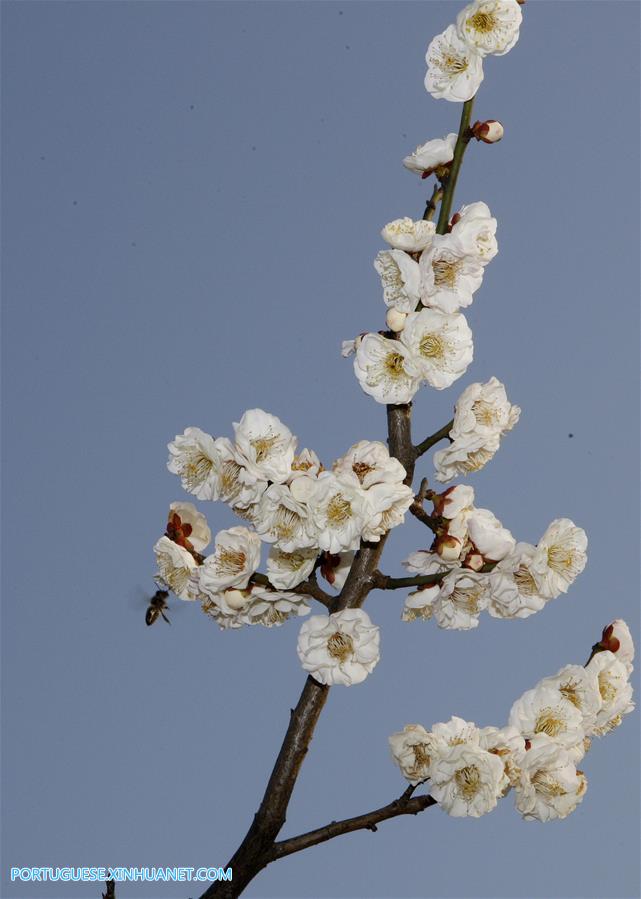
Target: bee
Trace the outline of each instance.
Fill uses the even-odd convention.
[[[160,616],[169,624],[171,623],[165,613],[168,608],[167,598],[169,594],[167,590],[158,589],[154,595],[150,600],[145,615],[145,621],[148,626],[153,625]]]

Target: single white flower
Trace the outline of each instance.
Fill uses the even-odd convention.
[[[263,541],[275,544],[282,550],[288,553],[304,548],[316,546],[316,529],[306,504],[297,500],[293,494],[291,486],[280,484],[271,484],[263,495],[258,505],[254,518],[255,528]],[[304,480],[297,478],[293,483]]]
[[[411,487],[400,483],[383,483],[373,485],[366,492],[367,511],[365,517],[365,524],[362,531],[363,540],[374,542],[378,542],[383,535],[393,528],[403,523],[407,511],[414,500],[414,493]]]
[[[583,797],[587,788],[587,781],[583,773],[575,768],[570,755],[559,743],[543,734],[538,734],[529,741],[530,745],[518,755],[517,762],[520,773],[519,779],[515,785],[515,806],[526,820],[536,820],[544,822],[567,817],[576,807]]]
[[[323,578],[337,591],[341,590],[344,585],[351,568],[355,555],[354,551],[335,553],[335,554],[323,552],[321,556],[320,572]]]
[[[447,387],[464,374],[473,357],[473,344],[472,333],[464,316],[458,313],[448,314],[436,309],[424,309],[407,315],[401,337],[401,341],[413,355],[422,377],[431,386],[439,390]]]
[[[612,652],[620,662],[624,664],[629,674],[633,671],[634,645],[629,628],[625,621],[621,619],[616,619],[603,629],[601,641],[594,647],[595,651],[607,650]]]
[[[259,624],[266,627],[280,626],[289,618],[308,615],[311,611],[308,597],[298,594],[271,590],[267,588],[257,586],[252,589],[251,596],[251,601],[245,609],[244,616],[247,624],[252,625]]]
[[[517,543],[513,552],[500,561],[490,575],[490,601],[488,609],[491,616],[499,618],[525,618],[541,610],[547,600],[540,595],[537,584],[531,569],[532,560],[536,551],[535,547],[526,543]]]
[[[421,252],[430,244],[435,234],[436,228],[434,222],[422,220],[416,221],[407,217],[389,222],[381,231],[382,238],[395,249],[411,253]]]
[[[371,396],[378,402],[384,404],[402,404],[409,403],[420,386],[420,373],[412,356],[403,344],[371,332],[363,338],[356,352],[354,371],[363,391]]]
[[[364,492],[361,488],[341,481],[331,472],[323,472],[317,480],[314,492],[309,501],[311,515],[316,526],[316,545],[322,549],[331,553],[338,553],[342,551],[357,549],[368,511]]]
[[[411,554],[407,559],[402,562],[403,566],[413,573],[423,575],[428,575],[444,573],[448,572],[452,567],[451,565],[446,563],[441,556],[429,550],[420,550]]]
[[[472,302],[474,293],[482,283],[484,269],[476,253],[472,254],[467,251],[453,234],[435,235],[430,247],[422,253],[418,264],[420,276],[419,294],[421,302],[425,306],[438,309],[446,313],[456,312],[461,307],[468,307]]]
[[[430,771],[433,758],[447,749],[444,743],[420,725],[405,725],[402,731],[393,734],[388,738],[392,757],[409,783],[415,786],[430,777]]]
[[[190,552],[164,535],[157,542],[154,547],[158,569],[158,583],[170,590],[178,597],[185,600],[192,600],[196,598],[196,588],[192,577],[198,568],[198,564]]]
[[[169,451],[168,470],[180,476],[183,489],[203,500],[219,500],[221,493],[220,480],[223,463],[217,440],[196,427],[188,427],[182,435],[178,435],[168,446]]]
[[[569,748],[582,741],[585,735],[583,729],[583,717],[579,709],[557,689],[542,685],[525,692],[521,698],[514,703],[510,711],[509,724],[517,728],[525,738],[531,740],[535,735],[543,733],[564,747]]]
[[[474,508],[466,516],[467,531],[470,539],[476,548],[486,561],[498,562],[510,554],[515,548],[516,542],[509,530],[503,527],[501,523],[490,510]]]
[[[170,505],[166,533],[169,538],[189,551],[193,550],[199,554],[207,547],[211,540],[211,531],[207,523],[206,517],[196,509],[192,503],[184,502],[175,502]]]
[[[436,36],[429,44],[425,58],[428,65],[424,88],[436,99],[442,98],[454,102],[465,102],[475,95],[483,79],[482,57],[459,37],[455,25],[450,25],[443,33]]]
[[[450,133],[444,138],[431,140],[417,147],[413,153],[404,158],[403,164],[407,169],[420,175],[424,178],[433,172],[443,169],[452,161],[457,138],[457,133]]]
[[[232,588],[218,592],[200,593],[202,611],[215,621],[222,630],[231,629],[238,629],[247,623],[245,612],[252,602],[253,586],[245,589]]]
[[[509,726],[498,728],[491,726],[480,729],[479,744],[481,748],[498,756],[504,767],[504,778],[501,785],[502,792],[504,796],[510,785],[514,785],[520,773],[516,761],[519,753],[523,751],[525,744],[525,740],[515,727]]]
[[[410,256],[401,250],[379,251],[374,262],[374,266],[382,280],[384,301],[387,306],[407,313],[415,309],[419,301],[419,264]]]
[[[471,204],[465,205],[453,216],[451,234],[465,252],[476,257],[480,265],[486,265],[498,254],[498,245],[495,235],[497,227],[496,219],[492,217],[488,206],[483,202],[479,201]]]
[[[457,16],[456,25],[458,33],[462,40],[482,56],[489,54],[501,56],[508,52],[517,43],[522,17],[520,6],[517,0],[477,0],[464,8]]]
[[[559,671],[557,675],[544,678],[536,687],[555,689],[580,712],[582,717],[582,727],[586,734],[591,733],[595,725],[597,716],[603,705],[599,689],[599,680],[596,671],[577,665],[567,665]]]
[[[433,496],[432,500],[434,507],[435,514],[450,520],[454,519],[462,513],[471,510],[473,506],[475,496],[473,488],[466,485],[454,485],[441,493]]]
[[[243,589],[247,587],[250,577],[258,568],[260,563],[261,541],[259,535],[241,525],[220,531],[216,536],[214,553],[208,556],[199,570],[199,583],[200,591],[207,596],[212,596],[228,588]]]
[[[447,747],[453,747],[459,745],[466,745],[476,747],[480,746],[480,739],[481,731],[473,722],[469,722],[457,716],[452,716],[448,722],[440,722],[432,726],[432,733],[441,740],[442,740]]]
[[[455,414],[450,436],[455,443],[461,438],[475,439],[479,437],[493,438],[502,436],[514,427],[520,416],[520,407],[510,404],[507,398],[505,386],[493,376],[488,382],[471,384],[462,393],[455,406]]]
[[[379,441],[372,441],[362,440],[350,447],[348,451],[334,463],[332,469],[338,480],[366,490],[376,484],[402,484],[407,474],[402,464],[395,458],[391,456],[386,445]]]
[[[490,461],[499,449],[500,441],[498,436],[473,436],[467,435],[453,440],[449,447],[435,452],[433,462],[436,469],[436,480],[444,483],[456,477],[480,470]]]
[[[312,450],[305,448],[301,452],[294,456],[291,466],[291,471],[287,481],[288,485],[297,478],[302,476],[315,477],[322,469],[321,463],[316,453]]]
[[[297,439],[285,425],[275,416],[258,409],[251,409],[244,413],[239,423],[233,423],[236,445],[245,460],[245,467],[253,479],[272,481],[276,483],[282,483],[289,477],[296,447]]]
[[[347,609],[327,616],[312,616],[302,625],[298,640],[297,650],[302,666],[319,683],[327,685],[341,684],[350,685],[362,682],[375,667],[380,657],[379,648],[379,628],[372,623],[368,615],[361,609]]]
[[[277,547],[271,546],[267,562],[267,574],[270,582],[277,590],[290,590],[307,579],[313,570],[318,554],[318,550],[314,548],[296,550],[292,552],[285,552]]]
[[[633,691],[628,679],[629,674],[625,664],[617,659],[611,651],[603,651],[597,653],[590,661],[585,670],[596,675],[602,703],[601,708],[597,714],[594,726],[591,732],[599,736],[603,736],[618,726],[621,722],[623,716],[631,712],[635,708],[632,699]]]
[[[558,519],[551,523],[539,542],[531,565],[531,569],[541,594],[550,598],[556,597],[561,593],[565,593],[574,580],[583,570],[587,561],[587,536],[584,530],[578,527],[569,519]]]
[[[434,619],[440,628],[464,630],[472,629],[478,626],[480,612],[487,608],[489,596],[488,592],[489,582],[488,575],[462,569],[455,569],[444,577],[439,595],[434,604]]]
[[[430,766],[430,794],[449,815],[456,817],[478,817],[492,810],[496,805],[503,792],[505,776],[503,763],[497,755],[486,751],[478,746],[466,744],[453,745],[446,753],[437,757]]]
[[[406,599],[402,611],[401,620],[407,622],[418,620],[429,620],[433,614],[433,606],[439,595],[440,591],[440,585],[436,585],[422,587],[410,593]]]

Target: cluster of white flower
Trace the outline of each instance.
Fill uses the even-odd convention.
[[[329,584],[340,590],[361,540],[377,543],[386,532],[401,523],[413,499],[413,490],[403,483],[407,472],[381,442],[359,441],[326,472],[314,451],[306,449],[296,455],[297,439],[279,419],[261,410],[248,410],[235,426],[235,441],[212,437],[196,428],[188,428],[169,445],[169,470],[180,475],[183,487],[200,499],[223,500],[252,527],[237,526],[217,533],[214,552],[205,558],[202,553],[212,537],[203,515],[190,503],[173,503],[166,533],[155,546],[159,583],[183,599],[200,599],[206,612],[226,628],[256,623],[275,625],[292,615],[306,614],[309,610],[306,596],[288,593],[302,583],[318,568]],[[266,578],[254,579],[260,563],[262,541],[270,545]]]
[[[564,818],[574,810],[585,794],[587,781],[583,772],[576,767],[588,751],[592,737],[605,735],[620,724],[623,716],[633,710],[632,688],[629,682],[634,652],[631,636],[626,623],[618,619],[605,629],[602,642],[614,649],[598,643],[587,666],[567,665],[554,676],[546,678],[513,704],[506,727],[479,727],[454,716],[448,723],[435,724],[430,732],[418,724],[409,725],[389,738],[392,757],[412,786],[430,780],[430,794],[449,815],[478,817],[492,810],[500,799],[513,788],[516,808],[526,820],[546,821]]]
[[[490,510],[474,508],[474,491],[470,486],[457,485],[440,494],[428,494],[434,506],[435,537],[431,549],[413,553],[403,564],[414,574],[432,576],[437,582],[421,587],[407,597],[402,615],[404,621],[433,618],[441,628],[468,630],[478,626],[480,613],[484,611],[497,618],[525,618],[541,610],[547,602],[565,592],[584,568],[587,560],[587,538],[585,532],[568,519],[559,519],[552,522],[536,546],[517,542]]]
[[[368,615],[360,608],[349,608],[328,616],[320,615],[312,616],[302,625],[299,635],[297,649],[302,666],[318,682],[325,685],[352,685],[362,682],[375,667],[379,659],[379,628],[372,623]]]
[[[475,95],[483,79],[483,58],[488,55],[505,55],[518,40],[522,14],[517,0],[477,0],[464,8],[457,17],[456,23],[449,26],[430,42],[426,55],[428,68],[425,80],[426,90],[435,98],[458,102],[467,101]]]
[[[450,446],[435,452],[433,461],[437,472],[436,479],[441,482],[446,482],[457,476],[480,470],[491,460],[499,448],[501,437],[513,428],[520,418],[521,408],[508,402],[505,386],[493,376],[487,383],[475,383],[467,387],[456,402],[453,424],[449,434]]]
[[[446,388],[464,374],[473,357],[472,333],[460,308],[469,306],[482,280],[484,267],[497,254],[496,223],[485,203],[477,202],[463,207],[452,219],[450,231],[444,235],[436,234],[433,222],[406,218],[390,222],[381,233],[392,249],[379,252],[374,263],[382,282],[384,300],[388,308],[387,323],[395,337],[377,333],[366,334],[350,345],[344,346],[344,353],[355,351],[354,370],[363,390],[380,403],[409,403],[423,381],[436,389]]]

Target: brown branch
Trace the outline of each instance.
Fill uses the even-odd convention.
[[[271,860],[276,860],[329,840],[341,835],[364,829],[376,832],[378,823],[402,815],[415,815],[437,803],[430,795],[411,797],[415,787],[409,787],[400,798],[385,806],[365,814],[340,821],[334,821],[325,826],[289,839],[278,842],[274,845]]]
[[[106,887],[106,892],[101,893],[102,899],[116,899],[115,882],[112,878],[105,881]]]
[[[385,575],[378,571],[375,571],[372,576],[372,581],[374,589],[390,590],[412,587],[429,586],[440,583],[447,574],[447,571],[428,575],[418,575],[399,578],[396,578]]]
[[[417,459],[430,449],[434,445],[440,441],[449,437],[450,432],[455,421],[452,419],[438,431],[428,437],[415,447],[413,448],[415,459]]]
[[[431,221],[436,213],[437,205],[440,201],[442,199],[443,193],[441,185],[437,183],[434,188],[431,198],[427,201],[423,216],[423,220],[427,221]]]
[[[324,591],[320,586],[317,581],[315,573],[312,573],[308,579],[295,587],[291,588],[285,592],[290,592],[302,595],[310,596],[318,601],[328,609],[332,608],[335,601],[334,597]],[[268,576],[256,571],[252,576],[251,580],[255,583],[262,586],[267,586],[272,589],[277,590],[270,582]]]

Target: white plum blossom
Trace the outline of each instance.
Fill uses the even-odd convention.
[[[374,262],[374,266],[382,280],[384,301],[387,306],[406,313],[413,311],[419,302],[419,288],[420,276],[418,263],[407,253],[397,249],[379,251]]]
[[[346,453],[334,463],[332,469],[338,480],[366,490],[376,484],[401,484],[406,477],[406,471],[402,464],[395,458],[391,456],[386,445],[379,441],[372,441],[362,440],[350,447]]]
[[[419,388],[421,380],[419,369],[411,354],[401,342],[383,337],[378,334],[370,333],[363,338],[356,352],[354,363],[354,371],[362,389],[379,403],[386,404],[400,404],[409,403]]]
[[[530,746],[518,754],[516,762],[519,770],[519,778],[515,785],[515,805],[525,820],[536,820],[544,822],[567,817],[574,810],[585,794],[587,787],[587,781],[584,774],[576,769],[570,753],[557,742],[544,734],[538,734],[530,740]]]
[[[401,617],[402,621],[409,622],[417,620],[429,620],[433,614],[433,606],[440,593],[440,586],[436,584],[422,587],[410,593],[407,597],[404,604]]]
[[[484,436],[490,437],[501,436],[511,430],[518,421],[521,409],[508,401],[504,385],[493,376],[488,382],[471,384],[463,392],[456,403],[454,421],[450,434],[454,441],[458,438]]]
[[[452,238],[456,240],[464,252],[474,256],[481,265],[486,265],[498,254],[498,244],[495,236],[497,224],[488,207],[484,202],[479,201],[471,204],[465,205],[453,216],[451,234]]]
[[[608,651],[597,652],[590,661],[586,670],[596,676],[602,703],[601,707],[597,714],[594,726],[591,732],[599,736],[603,736],[618,726],[621,722],[624,715],[630,713],[634,708],[632,697],[633,691],[628,679],[629,673],[624,663],[618,660],[612,652]]]
[[[435,452],[433,460],[436,471],[436,480],[445,483],[455,477],[480,470],[490,461],[498,450],[501,442],[498,437],[482,437],[460,437],[452,442],[449,447]]]
[[[183,489],[203,500],[218,500],[221,496],[221,488],[220,481],[223,462],[217,441],[210,435],[195,427],[188,427],[182,435],[178,435],[168,446],[170,456],[167,464],[168,470],[180,476]]]
[[[454,485],[441,493],[433,496],[432,501],[434,505],[435,514],[439,515],[447,519],[454,519],[461,513],[472,509],[475,496],[473,488],[467,485]]]
[[[513,552],[500,561],[490,574],[490,603],[488,609],[491,616],[499,618],[525,618],[541,610],[545,606],[546,598],[540,595],[537,584],[531,569],[531,563],[536,551],[536,547],[526,543],[517,543]]]
[[[420,220],[416,221],[408,217],[404,217],[388,223],[381,231],[381,235],[386,242],[395,249],[409,253],[415,253],[423,251],[431,242],[435,234],[436,227],[433,221]]]
[[[298,640],[297,650],[302,666],[319,683],[327,685],[341,684],[350,685],[362,682],[375,667],[380,657],[379,648],[379,628],[372,623],[368,615],[361,609],[346,609],[328,616],[320,615],[312,616],[302,625]]]
[[[446,744],[440,739],[420,725],[406,725],[402,731],[393,734],[388,738],[392,757],[409,783],[415,786],[430,777],[430,770],[433,759],[446,750]]]
[[[446,573],[450,570],[452,566],[444,561],[440,555],[429,550],[420,550],[411,554],[407,559],[402,562],[403,566],[413,573],[423,575],[431,575],[435,574]]]
[[[577,665],[567,665],[560,670],[557,675],[544,678],[537,686],[556,690],[581,712],[583,729],[587,735],[592,732],[596,722],[597,716],[603,705],[599,689],[599,679],[596,671]]]
[[[407,169],[424,177],[448,165],[452,161],[457,138],[457,133],[450,133],[444,138],[431,140],[417,147],[413,153],[404,158],[403,164]]]
[[[502,761],[504,768],[504,778],[501,785],[503,796],[510,786],[514,784],[519,772],[515,763],[517,754],[524,750],[525,740],[517,729],[511,726],[500,728],[490,726],[480,729],[479,738],[479,744],[481,748],[498,756]]]
[[[239,423],[233,423],[236,445],[244,460],[244,465],[251,479],[283,483],[290,476],[297,440],[288,428],[275,416],[258,409],[251,409],[244,413]]]
[[[460,38],[455,25],[450,25],[443,33],[436,36],[428,46],[426,57],[428,68],[425,78],[425,88],[436,100],[441,98],[455,102],[465,102],[475,95],[483,79],[482,56]]]
[[[436,600],[433,607],[433,616],[438,626],[442,628],[462,630],[474,629],[478,626],[480,612],[486,609],[489,601],[489,582],[488,575],[464,569],[455,569],[444,577],[439,595]]]
[[[503,792],[505,776],[503,763],[499,756],[474,745],[464,743],[451,746],[446,752],[437,756],[430,766],[430,794],[449,815],[456,817],[478,817],[492,810],[496,805]]]
[[[367,510],[365,526],[362,531],[362,538],[367,541],[378,542],[383,535],[393,528],[403,523],[405,514],[414,500],[414,492],[411,487],[400,483],[380,483],[372,486],[366,492]]]
[[[321,463],[316,453],[312,450],[305,448],[299,453],[295,455],[291,465],[291,471],[286,482],[289,484],[298,477],[305,475],[309,477],[315,477],[322,469]]]
[[[530,567],[542,595],[552,598],[566,592],[571,584],[583,570],[587,561],[587,536],[584,530],[578,527],[569,519],[562,518],[552,522],[539,542]]]
[[[461,307],[468,307],[472,302],[474,293],[482,283],[484,268],[476,253],[472,254],[468,252],[453,234],[435,235],[430,247],[421,254],[418,266],[420,275],[419,296],[423,305],[449,313],[455,312]]]
[[[317,479],[313,496],[310,500],[310,509],[316,528],[316,545],[327,552],[337,553],[358,548],[367,513],[365,493],[361,488],[341,481],[331,472],[323,472]]]
[[[199,566],[191,553],[166,536],[162,536],[154,546],[158,571],[157,582],[171,591],[179,598],[185,600],[192,600],[198,598],[193,577]]]
[[[509,724],[517,729],[528,741],[538,734],[545,734],[567,750],[581,742],[585,735],[583,729],[583,717],[580,710],[556,688],[539,684],[535,688],[525,692],[522,697],[513,704],[509,717]]]
[[[481,731],[473,722],[469,722],[457,716],[452,716],[448,722],[440,722],[433,725],[432,729],[432,733],[443,741],[447,747],[451,747],[464,744],[472,746],[479,746]]]
[[[216,537],[214,553],[207,557],[199,570],[199,586],[201,593],[211,596],[229,588],[246,589],[251,576],[258,568],[260,563],[261,545],[260,536],[242,525],[218,532]]]
[[[431,386],[439,390],[450,386],[453,382],[463,375],[473,358],[473,342],[472,333],[464,316],[458,313],[448,314],[436,309],[425,309],[407,315],[402,334],[401,341],[412,353],[422,377]]]
[[[211,540],[211,532],[205,516],[190,502],[175,502],[170,505],[166,535],[171,539],[188,550],[192,549],[198,553],[202,552],[209,544]]]
[[[500,56],[508,52],[517,43],[522,17],[520,6],[517,0],[477,0],[464,8],[457,16],[456,25],[458,33],[465,43],[482,56],[489,54]]]
[[[258,505],[254,519],[255,528],[263,541],[276,544],[281,550],[290,553],[300,549],[316,546],[316,529],[306,504],[296,499],[290,486],[272,483],[264,493]],[[293,483],[298,484],[303,482],[303,477],[296,479]]]
[[[290,590],[307,579],[312,572],[319,552],[316,548],[300,549],[290,552],[286,552],[276,546],[272,546],[267,561],[267,574],[270,582],[277,590]]]
[[[503,527],[500,522],[490,510],[474,508],[467,514],[466,519],[467,530],[471,541],[485,560],[497,562],[509,555],[515,548],[516,542],[509,530]]]

